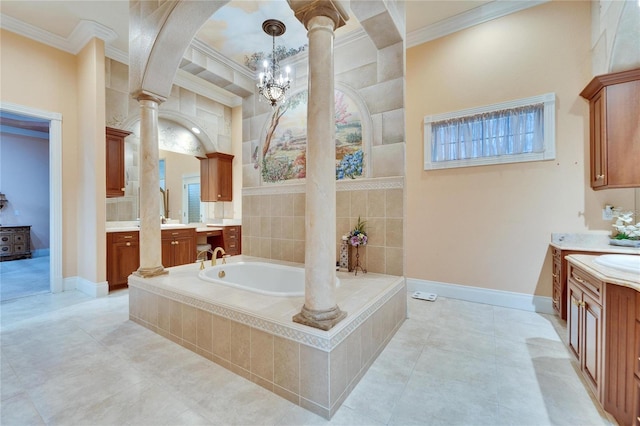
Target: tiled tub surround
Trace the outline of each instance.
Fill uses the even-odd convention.
[[[403,239],[404,231],[403,177],[394,178],[360,179],[337,182],[336,201],[336,254],[339,255],[341,236],[352,230],[355,226],[359,217],[367,222],[366,229],[369,239],[368,244],[359,250],[361,263],[370,272],[402,276],[403,272]],[[249,188],[243,188],[242,245],[244,254],[265,258],[303,263],[305,258],[305,201],[304,184],[290,185]]]
[[[328,332],[293,323],[291,319],[304,303],[304,297],[281,298],[262,295],[202,281],[197,278],[198,265],[184,265],[171,269],[168,275],[147,279],[131,276],[129,280],[129,313],[130,319],[288,400],[328,419],[334,414],[406,318],[406,285],[403,277],[373,274],[355,276],[347,273],[337,273],[342,285],[337,290],[337,300],[340,308],[348,313],[348,317]],[[242,255],[231,259],[264,261]]]

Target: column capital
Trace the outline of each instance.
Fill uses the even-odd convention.
[[[167,100],[165,99],[167,98],[152,93],[144,90],[140,90],[136,92],[134,92],[131,94],[133,98],[137,100],[138,102],[143,101],[152,101],[158,104],[160,104]]]
[[[313,17],[320,16],[325,16],[331,18],[334,22],[334,30],[344,25],[349,18],[348,14],[338,0],[287,0],[297,19],[308,29],[308,23]]]

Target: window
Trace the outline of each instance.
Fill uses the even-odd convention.
[[[166,190],[166,178],[165,159],[160,159],[159,162],[159,185],[161,189]]]
[[[550,160],[555,158],[555,93],[549,93],[544,95],[482,107],[425,117],[424,122],[424,170],[533,161]]]

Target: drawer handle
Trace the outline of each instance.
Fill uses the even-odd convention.
[[[553,278],[557,278],[559,275],[554,273],[552,273]]]
[[[123,238],[128,239],[133,238],[133,236],[131,235],[126,235],[128,236],[123,236]]]
[[[175,232],[170,235],[179,235],[179,232]]]
[[[572,299],[572,304],[573,304],[579,307],[586,307],[586,302],[582,301],[578,301],[574,299]]]
[[[126,242],[126,246],[131,246],[131,242]]]
[[[599,174],[601,175],[597,175],[596,178],[597,180],[601,180],[604,179],[605,175],[603,174]]]
[[[572,275],[574,279],[578,282],[582,284],[586,283],[585,282],[582,278],[579,277],[574,274]]]

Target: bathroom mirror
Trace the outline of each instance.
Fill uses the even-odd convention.
[[[164,175],[160,177],[160,189],[158,199],[160,216],[181,221],[189,219],[183,214],[183,189],[186,188],[183,181],[185,176],[200,176],[200,163],[197,157],[205,157],[204,148],[193,132],[183,126],[171,120],[159,119],[159,171]],[[140,168],[138,126],[134,126],[132,135],[125,139],[125,193],[123,197],[107,198],[106,203],[106,211],[107,221],[132,221],[139,218],[139,184]]]

